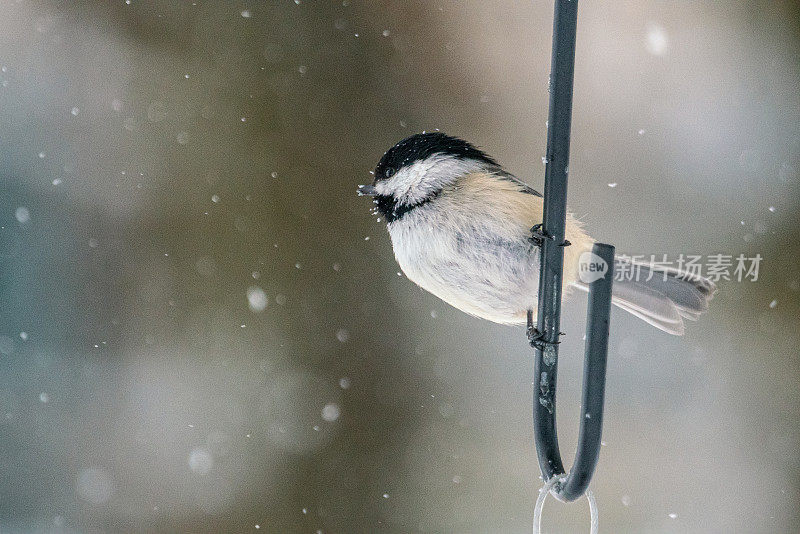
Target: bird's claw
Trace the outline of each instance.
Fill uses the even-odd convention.
[[[530,230],[531,234],[529,238],[529,241],[538,247],[542,246],[545,238],[550,238],[550,236],[546,234],[542,231],[542,224],[535,224]]]
[[[555,237],[546,233],[542,230],[543,224],[535,224],[530,230],[531,234],[529,238],[529,241],[538,247],[542,247],[545,239],[555,240]],[[563,247],[570,246],[571,242],[565,239],[559,246]]]
[[[542,339],[543,335],[534,325],[529,325],[527,328],[527,336],[529,343],[533,344],[538,341]]]
[[[547,346],[559,345],[562,342],[558,341],[550,342],[544,339],[544,333],[540,331],[533,325],[529,325],[527,328],[527,336],[530,345],[540,350],[544,351]],[[559,332],[559,337],[566,334],[563,332]]]

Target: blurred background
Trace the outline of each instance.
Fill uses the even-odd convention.
[[[385,150],[407,134],[438,128],[476,143],[535,188],[542,187],[553,8],[550,1],[106,1],[4,0],[0,16],[0,533],[194,532],[357,533],[529,533],[539,479],[531,424],[532,356],[523,331],[471,318],[424,293],[399,274],[384,225],[368,214],[372,204],[354,194]],[[603,532],[800,532],[800,216],[800,7],[792,1],[719,2],[593,1],[580,3],[569,201],[594,236],[629,254],[762,254],[758,281],[721,281],[710,311],[680,339],[662,333],[616,309],[612,316],[604,448],[593,483]],[[560,441],[569,466],[576,443],[585,301],[578,297],[565,305],[559,392]],[[543,519],[547,533],[588,531],[587,501],[567,505],[548,500]]]

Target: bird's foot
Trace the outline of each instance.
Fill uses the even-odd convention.
[[[537,224],[530,229],[531,234],[529,238],[528,238],[531,243],[538,247],[542,247],[544,240],[547,239],[555,240],[555,237],[546,233],[542,230],[543,224]],[[563,247],[570,246],[571,242],[565,239],[559,246]]]
[[[542,231],[542,224],[537,224],[530,229],[531,234],[528,240],[533,244],[538,247],[542,246],[546,238],[552,238]]]
[[[547,346],[553,346],[558,345],[562,342],[558,341],[551,342],[544,339],[544,333],[539,331],[535,326],[529,326],[527,330],[527,336],[530,345],[538,350],[545,351]],[[559,336],[565,335],[563,332],[559,332]]]
[[[538,330],[534,325],[528,325],[527,330],[527,336],[528,340],[531,345],[543,339],[543,333]]]

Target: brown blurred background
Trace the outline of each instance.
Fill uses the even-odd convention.
[[[421,291],[398,273],[387,234],[354,192],[387,147],[410,133],[437,128],[477,143],[531,185],[542,186],[553,4],[545,1],[242,2],[6,0],[0,10],[0,532],[529,533],[539,473],[532,444],[531,397],[532,354],[521,331],[468,317]],[[681,338],[670,337],[617,310],[612,316],[605,443],[593,484],[603,532],[800,532],[800,240],[798,236],[800,194],[800,10],[796,2],[592,1],[580,3],[569,204],[596,236],[626,253],[763,255],[758,282],[722,282],[710,311]],[[565,306],[559,401],[560,439],[569,465],[576,439],[585,301],[579,297]],[[547,532],[588,531],[588,505],[549,502],[544,509]]]

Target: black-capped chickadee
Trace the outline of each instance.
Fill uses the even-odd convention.
[[[409,279],[451,305],[469,314],[503,324],[525,324],[528,310],[536,310],[540,261],[539,250],[531,229],[542,222],[543,200],[540,194],[507,172],[492,158],[466,141],[437,132],[417,134],[402,140],[384,154],[374,172],[374,184],[359,186],[359,194],[372,196],[377,210],[386,220],[396,259]],[[680,336],[684,329],[683,318],[694,320],[706,310],[716,288],[712,282],[697,275],[642,263],[634,263],[637,275],[614,281],[612,303],[666,332]],[[588,285],[578,276],[581,257],[591,250],[593,239],[586,234],[580,221],[569,213],[566,223],[566,239],[571,244],[564,249],[564,292],[573,287],[587,289]],[[624,259],[617,259],[615,269],[625,268]]]

